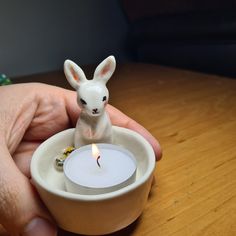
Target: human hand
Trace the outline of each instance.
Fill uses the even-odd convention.
[[[35,83],[12,85],[0,87],[0,92],[1,96],[0,103],[0,151],[1,155],[0,174],[0,222],[9,233],[13,235],[39,235],[50,236],[56,234],[56,228],[49,213],[40,200],[34,188],[30,182],[30,172],[29,168],[32,155],[36,148],[45,140],[56,133],[68,128],[74,127],[78,118],[80,112],[76,102],[76,96],[75,92],[48,85]],[[134,130],[144,136],[151,144],[158,160],[161,156],[160,145],[150,133],[140,125],[124,114],[112,106],[108,105],[107,110],[114,125],[121,126]]]

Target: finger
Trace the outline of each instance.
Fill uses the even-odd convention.
[[[25,176],[29,178],[31,177],[30,170],[30,165],[33,153],[36,149],[41,143],[41,141],[22,141],[17,148],[13,155],[13,159],[15,163],[18,168]]]
[[[130,129],[135,131],[143,136],[152,146],[157,160],[160,160],[162,156],[162,153],[161,148],[159,143],[145,128],[129,117],[114,107],[110,105],[108,105],[107,108],[112,124]]]
[[[49,214],[38,197],[36,192],[30,183],[29,179],[22,174],[16,166],[7,149],[5,146],[1,146],[0,149],[1,156],[0,157],[1,162],[0,169],[0,222],[8,232],[12,235],[41,235],[49,236],[56,235],[56,229]]]
[[[67,113],[71,121],[72,128],[73,127],[75,127],[77,121],[80,113],[80,109],[77,103],[76,93],[75,91],[65,90],[64,88],[64,97]]]

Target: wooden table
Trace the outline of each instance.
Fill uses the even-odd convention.
[[[207,236],[212,235],[227,236],[236,235],[236,80],[152,65],[137,64],[119,65],[114,76],[108,84],[111,96],[110,103],[117,107],[147,128],[161,143],[163,150],[163,158],[158,164],[155,172],[156,182],[153,187],[146,207],[141,217],[133,224],[126,229],[112,235],[130,235],[167,236],[171,235],[185,236],[196,235]],[[18,79],[18,81],[42,81],[69,87],[61,71]],[[74,235],[61,231],[59,235]]]

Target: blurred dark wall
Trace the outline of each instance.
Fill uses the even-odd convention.
[[[8,1],[0,0],[0,73],[4,73],[12,77],[32,74],[61,69],[65,59],[69,58],[81,65],[96,64],[106,57],[111,54],[115,55],[119,62],[124,62],[130,59],[140,62],[154,63],[228,76],[236,77],[236,0],[171,0],[167,1],[145,0],[84,0],[32,1],[28,0],[20,1],[14,0]]]
[[[121,0],[122,5],[130,22],[133,22],[140,19],[170,14],[179,14],[189,12],[202,12],[218,10],[225,10],[235,8],[236,4],[236,0],[166,0],[168,1],[162,0]]]
[[[139,62],[154,63],[170,66],[216,74],[234,77],[236,78],[236,0],[171,0],[167,1],[143,0],[121,0],[123,8],[126,14],[129,23],[128,44],[129,50],[133,56],[133,59]]]
[[[17,76],[61,69],[65,59],[69,58],[75,61],[81,65],[93,63],[97,63],[112,53],[120,61],[126,60],[126,56],[124,48],[124,44],[127,28],[127,24],[125,18],[118,1],[114,0],[102,0],[98,1],[88,0],[70,0],[46,1],[48,0],[36,1],[27,0],[21,1],[16,0],[6,1],[0,0],[0,73],[4,73],[10,76]]]

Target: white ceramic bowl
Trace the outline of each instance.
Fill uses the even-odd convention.
[[[152,179],[155,166],[155,156],[151,145],[140,135],[135,132],[128,129],[113,126],[114,144],[123,146],[135,155],[137,163],[137,173],[135,182],[123,188],[113,192],[95,195],[83,195],[67,192],[65,188],[63,172],[56,170],[54,164],[55,158],[60,152],[64,148],[73,144],[73,137],[74,129],[69,129],[61,132],[53,136],[41,144],[37,149],[33,155],[31,163],[31,173],[33,181],[43,201],[50,211],[59,226],[68,231],[81,234],[94,235],[99,235],[111,233],[119,230],[127,226],[136,220],[142,212],[145,206],[151,186]]]

